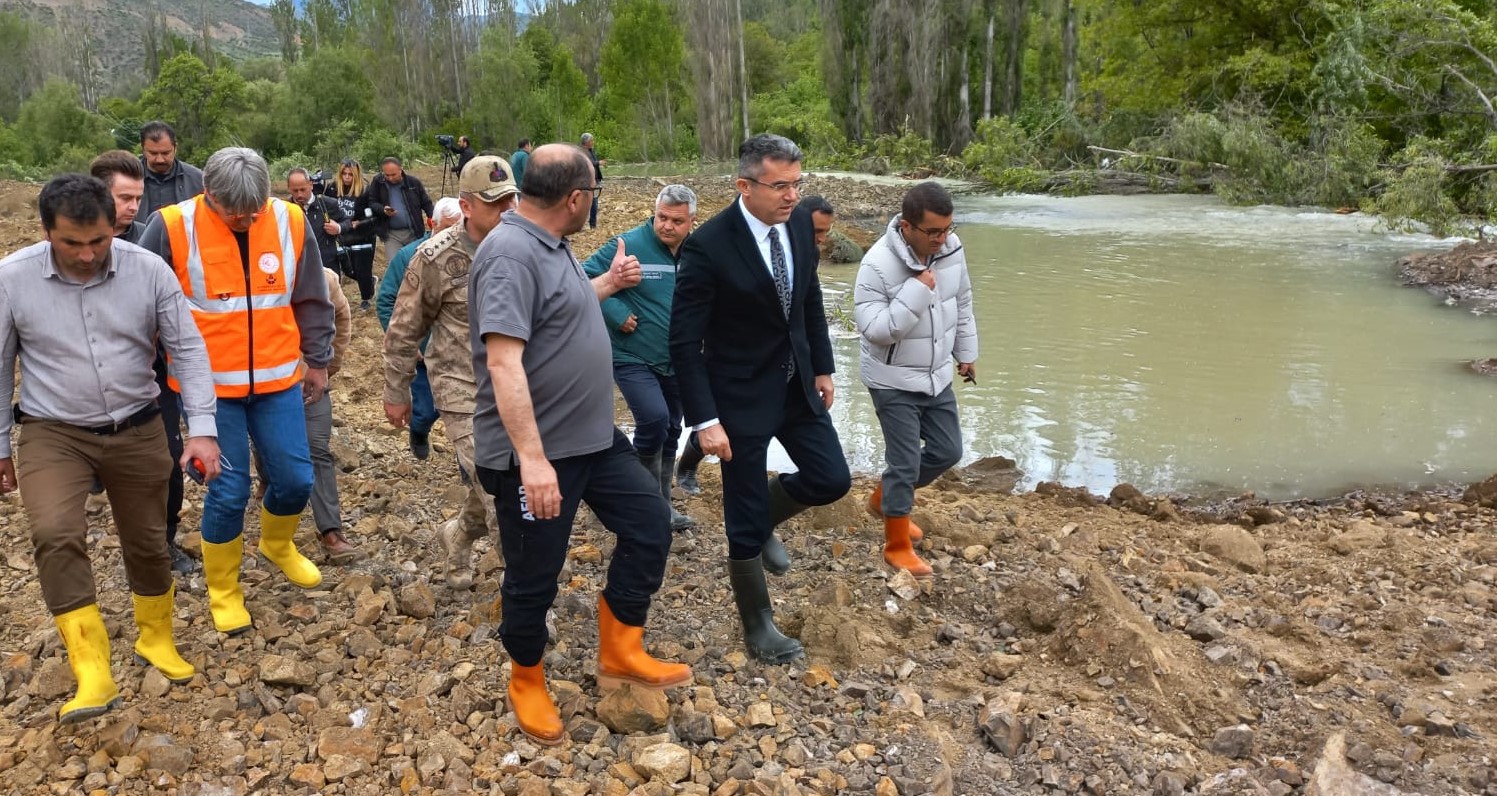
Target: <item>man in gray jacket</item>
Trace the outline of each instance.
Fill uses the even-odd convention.
[[[141,161],[145,169],[145,191],[137,216],[144,223],[148,223],[151,215],[161,208],[193,198],[203,192],[203,172],[196,167],[177,158],[177,136],[173,128],[165,122],[157,120],[143,125],[139,133],[142,150]]]
[[[912,187],[903,198],[901,214],[891,221],[884,236],[869,249],[862,262],[855,286],[855,321],[861,337],[860,353],[861,379],[870,392],[885,440],[887,468],[867,504],[870,512],[885,519],[885,559],[890,566],[922,578],[931,576],[932,568],[916,555],[912,544],[924,535],[910,520],[915,489],[930,483],[961,459],[962,441],[953,386],[954,373],[974,382],[978,344],[970,284],[961,242],[954,233],[953,204],[949,193],[937,183],[925,182]]]

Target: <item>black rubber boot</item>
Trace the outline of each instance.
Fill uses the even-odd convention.
[[[793,661],[803,656],[805,652],[800,642],[781,633],[775,624],[762,562],[759,557],[746,560],[728,559],[728,572],[743,630],[747,650],[755,659],[768,664],[781,664]]]
[[[778,475],[769,480],[769,511],[772,528],[771,533],[760,550],[764,569],[772,574],[781,575],[789,570],[791,563],[788,552],[778,538],[774,529],[784,521],[810,508],[796,501],[784,490]]]
[[[674,458],[665,458],[662,452],[655,472],[657,476],[661,494],[670,508],[670,526],[673,532],[679,532],[694,527],[696,523],[691,517],[677,510],[672,501]]]
[[[698,446],[695,434],[691,434],[688,438],[679,461],[675,470],[676,482],[688,495],[695,496],[699,495],[702,490],[697,478],[697,468],[705,456]]]

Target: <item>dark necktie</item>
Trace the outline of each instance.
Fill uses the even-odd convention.
[[[771,227],[768,234],[770,245],[770,255],[772,271],[777,293],[785,318],[789,320],[792,300],[791,287],[783,248],[780,242],[777,229]],[[787,381],[794,375],[794,360],[793,355],[784,365]]]
[[[792,296],[786,261],[783,248],[780,242],[777,229],[771,227],[768,234],[770,245],[770,257],[773,276],[778,296],[784,315],[788,319],[790,315]]]

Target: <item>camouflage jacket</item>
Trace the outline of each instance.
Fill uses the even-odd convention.
[[[402,281],[384,340],[384,402],[395,404],[410,404],[410,386],[420,354],[419,344],[428,333],[432,335],[424,356],[437,410],[470,414],[474,412],[476,385],[472,368],[467,304],[470,266],[477,247],[468,237],[464,224],[457,224],[431,237],[419,246]]]

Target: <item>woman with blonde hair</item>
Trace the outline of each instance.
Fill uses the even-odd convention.
[[[372,213],[366,206],[359,214],[358,202],[368,186],[357,160],[351,158],[342,160],[337,177],[327,185],[324,194],[336,200],[351,222],[349,230],[338,237],[340,271],[355,280],[360,292],[362,310],[368,310],[374,293],[373,273],[375,225]]]

